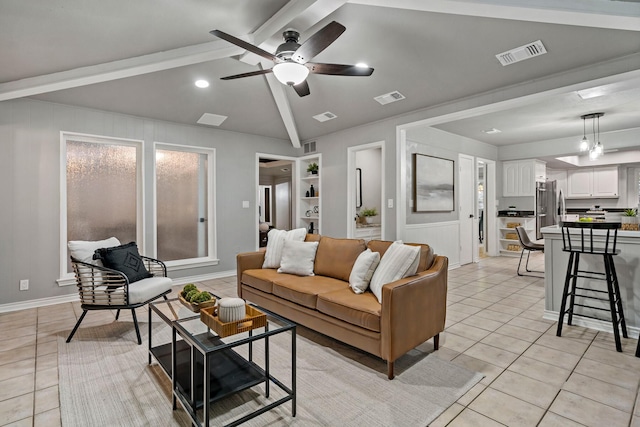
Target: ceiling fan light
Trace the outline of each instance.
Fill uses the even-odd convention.
[[[589,140],[585,137],[581,140],[579,148],[581,152],[585,152],[589,150]]]
[[[272,70],[274,75],[282,84],[289,85],[296,85],[302,83],[307,77],[309,73],[309,69],[305,66],[301,64],[293,62],[283,62],[275,65]]]

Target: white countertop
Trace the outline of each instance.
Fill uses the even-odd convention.
[[[549,235],[549,237],[553,237],[557,236],[560,238],[562,233],[560,228],[557,224],[552,226],[542,227],[539,231],[544,235]],[[640,231],[636,231],[624,230],[618,229],[618,237],[640,238]],[[594,230],[594,234],[605,234],[605,230],[598,230]]]

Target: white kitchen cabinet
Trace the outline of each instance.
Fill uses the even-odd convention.
[[[604,197],[612,197],[617,198],[619,194],[618,188],[619,184],[618,177],[618,166],[602,168],[594,169],[593,180],[593,197],[603,198]]]
[[[612,167],[594,168],[583,168],[567,171],[567,198],[572,198],[576,199],[585,198],[615,198],[619,197],[618,184],[618,169],[616,165]]]
[[[513,161],[503,162],[503,197],[512,197],[535,196],[536,182],[546,180],[546,167],[545,163],[537,160],[521,160],[519,161]]]

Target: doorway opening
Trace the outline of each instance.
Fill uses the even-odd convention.
[[[257,164],[258,177],[256,201],[257,211],[257,231],[258,247],[266,247],[268,231],[273,228],[288,230],[292,229],[293,219],[293,178],[295,163],[295,158],[263,154],[259,154]]]
[[[348,148],[348,188],[347,195],[348,199],[347,222],[347,238],[361,238],[367,241],[370,240],[383,239],[385,235],[384,214],[385,210],[384,173],[384,141],[380,141]],[[364,216],[366,210],[368,215],[374,213],[376,215]]]

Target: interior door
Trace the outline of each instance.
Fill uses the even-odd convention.
[[[458,193],[459,209],[460,264],[463,265],[473,262],[474,247],[477,252],[477,239],[475,238],[474,229],[477,230],[478,225],[476,220],[474,228],[475,210],[475,171],[474,158],[460,153],[458,161],[459,179],[458,185],[459,189]]]

